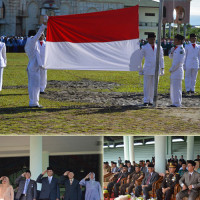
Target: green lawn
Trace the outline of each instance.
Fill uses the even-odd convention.
[[[200,109],[139,109],[117,108],[97,109],[99,108],[86,108],[88,104],[80,102],[77,103],[65,101],[60,102],[47,99],[40,97],[40,103],[46,108],[40,109],[31,109],[27,106],[29,100],[27,86],[28,82],[26,70],[28,59],[25,54],[19,54],[11,53],[7,54],[8,60],[8,65],[4,71],[4,76],[3,89],[0,93],[0,133],[3,134],[86,134],[143,134],[177,134],[199,133],[200,127],[199,123],[200,113]],[[48,80],[77,81],[83,79],[88,79],[98,81],[116,82],[122,84],[121,86],[113,89],[112,91],[123,92],[142,92],[143,88],[143,77],[139,76],[137,72],[122,72],[72,71],[48,70]],[[169,93],[170,80],[168,71],[171,64],[171,60],[165,56],[165,76],[160,77],[158,93]],[[199,72],[196,90],[200,95],[200,74]],[[50,91],[51,87],[46,89]],[[79,105],[85,105],[85,108]]]

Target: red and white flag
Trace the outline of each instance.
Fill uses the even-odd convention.
[[[47,36],[45,60],[45,69],[59,69],[82,70],[99,70],[122,71],[137,71],[141,61],[139,54],[140,49],[139,42],[138,10],[138,6],[134,6],[129,8],[114,10],[82,14],[49,17],[47,28]]]

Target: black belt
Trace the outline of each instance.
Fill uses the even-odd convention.
[[[21,194],[21,196],[28,196],[25,194]]]

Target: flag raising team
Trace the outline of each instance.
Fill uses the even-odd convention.
[[[197,36],[194,34],[190,34],[190,43],[185,46],[185,49],[183,46],[184,36],[177,34],[174,39],[174,43],[175,47],[172,48],[169,54],[169,58],[172,59],[172,65],[170,69],[170,96],[172,104],[171,103],[170,107],[181,107],[182,99],[182,81],[184,78],[184,69],[185,71],[185,86],[187,94],[195,94],[195,86],[198,73],[199,66],[200,52],[200,47],[196,44]],[[45,53],[45,49],[46,45],[44,39],[45,38],[44,31],[46,27],[48,18],[47,19],[47,15],[44,21],[37,33],[33,30],[29,31],[28,38],[25,47],[25,51],[29,59],[29,62],[27,67],[28,81],[29,103],[29,107],[36,107],[40,108],[42,107],[39,103],[39,95],[44,93],[47,83],[47,71],[44,67]],[[155,33],[148,33],[148,43],[141,48],[140,53],[141,64],[139,68],[139,75],[144,75],[143,91],[144,95],[143,104],[145,106],[153,106],[154,88],[154,84],[156,63],[157,47],[156,42],[156,37]],[[3,76],[3,70],[7,63],[6,52],[6,48],[4,43],[0,42],[0,91],[2,90]],[[159,75],[164,75],[164,59],[163,50],[160,45],[160,52]],[[145,59],[144,64],[142,68],[142,61],[144,57]]]

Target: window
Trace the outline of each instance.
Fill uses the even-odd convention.
[[[155,13],[145,13],[145,16],[155,16]]]

